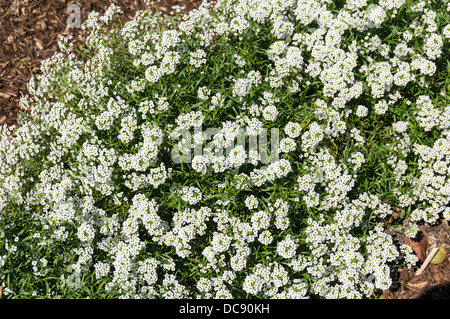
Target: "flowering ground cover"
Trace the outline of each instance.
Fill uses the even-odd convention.
[[[18,126],[2,126],[0,134],[0,281],[6,298],[373,298],[392,287],[395,268],[414,269],[423,261],[415,246],[396,240],[399,235],[414,239],[423,225],[433,225],[450,219],[449,61],[450,9],[449,1],[365,0],[336,1],[320,0],[221,0],[204,3],[197,9],[168,17],[152,11],[138,11],[132,20],[121,24],[120,8],[112,4],[102,16],[93,11],[81,27],[88,33],[85,45],[74,55],[72,38],[63,37],[58,40],[60,51],[42,63],[41,72],[27,83],[30,94],[19,99],[24,112],[18,116]],[[390,222],[394,216],[402,223]]]

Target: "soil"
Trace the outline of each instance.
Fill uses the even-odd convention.
[[[123,12],[122,19],[123,23],[132,19],[136,11],[148,8],[142,0],[14,0],[0,0],[0,124],[12,125],[17,123],[17,114],[20,109],[19,102],[21,95],[27,95],[27,84],[32,75],[38,72],[41,61],[52,56],[58,50],[57,41],[61,35],[67,36],[71,35],[78,41],[83,42],[84,36],[80,28],[70,28],[67,22],[70,14],[74,12],[67,9],[72,4],[78,4],[81,9],[81,22],[85,21],[90,11],[97,11],[102,15],[112,3],[119,5]],[[422,258],[427,256],[434,244],[445,249],[446,256],[443,262],[439,264],[429,264],[420,276],[414,275],[423,262],[411,269],[395,269],[392,273],[394,281],[393,287],[382,294],[380,298],[391,299],[417,299],[421,298],[438,299],[450,299],[450,230],[447,222],[444,221],[437,226],[421,227],[421,234],[426,236],[426,246],[421,238],[411,239],[408,243],[422,244]],[[171,14],[173,5],[184,6],[184,14],[199,6],[203,0],[163,0],[156,3],[157,8],[165,14]],[[398,243],[404,243],[408,240],[400,233],[392,233]]]

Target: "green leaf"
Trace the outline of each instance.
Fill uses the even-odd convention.
[[[446,254],[445,249],[443,247],[439,247],[439,249],[438,251],[432,259],[430,263],[435,264],[440,264],[445,260]]]

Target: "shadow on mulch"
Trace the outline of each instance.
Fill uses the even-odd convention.
[[[17,114],[20,109],[19,105],[20,95],[28,95],[27,84],[32,75],[39,72],[41,61],[51,57],[58,49],[57,41],[62,36],[72,35],[78,41],[83,42],[84,37],[80,28],[70,28],[68,21],[74,21],[70,16],[75,10],[70,10],[69,5],[76,4],[80,7],[81,22],[85,21],[89,13],[93,11],[103,14],[112,3],[119,5],[122,11],[122,22],[124,23],[132,19],[136,11],[148,8],[142,0],[0,0],[0,124],[12,125],[17,123]],[[165,14],[170,14],[174,5],[184,6],[184,13],[200,6],[202,0],[162,0],[157,3],[158,9]]]
[[[420,299],[450,299],[450,284],[444,286],[432,289],[424,294]]]

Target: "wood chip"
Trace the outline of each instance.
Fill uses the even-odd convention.
[[[1,124],[6,120],[6,116],[2,116],[0,119],[0,124]]]
[[[7,93],[1,92],[0,93],[0,97],[7,99],[11,97],[11,95]]]
[[[34,38],[35,42],[37,47],[38,47],[38,49],[42,51],[43,50],[45,49],[41,40],[35,37]]]
[[[408,283],[407,286],[408,288],[417,290],[421,290],[427,286],[428,286],[428,282],[426,281],[420,281],[422,282],[412,283]]]

